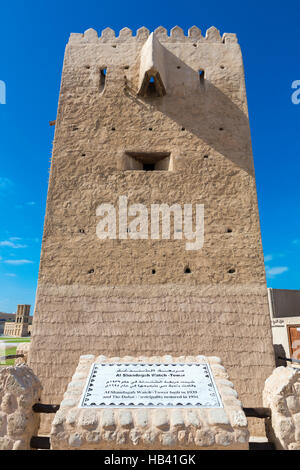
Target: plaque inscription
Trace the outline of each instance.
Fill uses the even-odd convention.
[[[156,407],[222,408],[223,407],[209,364],[205,363],[163,364],[120,363],[93,363],[79,406],[81,408],[129,407],[134,408],[145,407],[149,408]]]

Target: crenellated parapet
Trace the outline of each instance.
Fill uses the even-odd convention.
[[[174,42],[187,43],[197,43],[201,42],[218,43],[222,43],[226,44],[231,43],[238,43],[236,34],[230,33],[224,33],[222,37],[219,30],[213,26],[207,30],[205,36],[203,36],[201,30],[195,26],[189,28],[187,37],[184,33],[183,29],[178,26],[176,26],[171,29],[169,35],[166,28],[160,26],[155,29],[154,33],[161,42],[174,43]],[[125,27],[120,31],[117,37],[115,31],[110,28],[105,28],[98,37],[97,31],[91,28],[82,33],[71,33],[69,42],[86,42],[93,43],[97,42],[102,43],[125,43],[137,41],[141,42],[145,42],[150,35],[150,31],[144,27],[137,29],[135,37],[129,28]]]

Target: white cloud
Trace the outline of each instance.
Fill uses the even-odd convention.
[[[26,248],[27,246],[28,245],[23,245],[18,243],[14,243],[14,242],[9,240],[5,240],[0,242],[0,247],[7,247],[15,249],[22,248]]]
[[[16,277],[16,274],[14,273],[6,273],[6,276],[11,277]]]
[[[14,241],[19,241],[22,239],[19,237],[9,237],[9,240]]]
[[[267,255],[264,257],[264,261],[267,262],[272,260],[273,258],[273,256],[271,255]]]
[[[21,259],[19,260],[5,260],[4,263],[14,265],[20,265],[29,264],[33,264],[33,261],[25,259]]]
[[[36,205],[36,202],[32,201],[30,202],[28,202],[25,204],[31,206]]]
[[[266,266],[266,273],[267,277],[272,278],[285,272],[288,271],[289,268],[286,266],[280,266],[271,268],[268,266]]]

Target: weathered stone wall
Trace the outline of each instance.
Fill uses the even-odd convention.
[[[222,40],[216,28],[211,28],[203,38],[198,28],[191,28],[188,38],[176,27],[169,37],[162,27],[155,32],[164,49],[166,77],[166,96],[148,98],[138,97],[140,54],[149,32],[143,27],[134,38],[126,28],[117,39],[111,30],[104,31],[100,39],[94,30],[71,36],[66,50],[56,126],[40,266],[32,345],[28,361],[44,384],[44,401],[59,402],[81,354],[89,352],[108,355],[139,354],[220,354],[246,406],[259,406],[264,381],[274,367],[262,248],[261,242],[242,59],[235,35],[225,34]],[[205,204],[205,236],[203,249],[197,251],[185,251],[186,240],[99,240],[96,234],[98,205],[105,202],[117,205],[119,195],[126,195],[130,203],[143,203],[150,209],[150,203]],[[173,171],[143,171],[123,170],[125,151],[169,152]],[[100,71],[106,67],[105,88],[100,87]],[[199,69],[205,69],[205,84],[199,82]]]
[[[29,367],[24,365],[13,367],[0,367],[0,450],[29,450],[31,437],[38,434],[40,420],[40,416],[32,411],[32,406],[39,401],[42,388],[40,382]]]
[[[22,358],[17,358],[15,361],[15,365],[26,364],[28,361],[28,356],[30,348],[30,342],[23,342],[25,343],[20,343],[17,347],[16,352],[17,356],[18,354],[22,354],[25,356]]]
[[[159,352],[178,355],[184,352],[195,355],[207,353],[213,355],[224,355],[224,364],[236,386],[238,392],[248,406],[259,406],[265,379],[273,365],[273,355],[269,348],[268,337],[263,336],[268,327],[268,314],[263,288],[249,289],[232,287],[162,286],[154,286],[146,290],[141,286],[134,288],[125,287],[116,289],[75,286],[40,288],[39,295],[39,320],[36,324],[35,351],[30,348],[31,360],[35,362],[35,370],[37,375],[47,380],[48,386],[43,395],[44,402],[59,403],[64,391],[74,372],[80,355],[94,351],[98,354],[120,355],[133,354],[136,350],[145,355],[155,355]],[[64,316],[60,313],[64,304]],[[246,327],[244,317],[248,314]]]
[[[295,450],[300,450],[300,368],[292,367],[278,367],[273,372],[271,376],[266,380],[263,396],[263,402],[265,407],[270,407],[272,414],[272,419],[268,420],[267,433],[269,440],[275,444],[276,449]]]
[[[236,392],[219,358],[215,357],[194,356],[182,357],[160,356],[150,357],[121,357],[107,358],[101,356],[96,359],[93,355],[81,356],[75,373],[67,388],[59,410],[56,414],[52,425],[51,436],[51,448],[55,450],[68,449],[160,449],[243,450],[248,449],[249,432],[247,426],[247,421]],[[224,408],[212,409],[183,408],[129,409],[131,408],[79,409],[78,407],[91,366],[93,362],[124,363],[180,363],[209,362]]]

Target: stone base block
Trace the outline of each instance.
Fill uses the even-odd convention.
[[[248,449],[249,433],[246,418],[236,392],[219,358],[215,357],[194,356],[176,357],[167,356],[159,357],[138,357],[108,358],[101,356],[86,355],[80,357],[79,363],[71,382],[69,383],[59,410],[56,414],[52,424],[51,435],[51,448],[57,450],[70,449],[108,449],[115,450],[120,449],[199,449],[203,450]],[[209,363],[223,404],[223,408],[156,408],[101,408],[85,409],[79,408],[80,401],[91,366],[93,362],[100,363],[162,363]]]
[[[273,372],[271,376],[266,380],[263,395],[264,406],[270,408],[272,413],[272,419],[268,422],[266,431],[268,439],[275,444],[276,449],[295,450],[300,450],[300,369],[295,367],[278,367]]]
[[[31,437],[38,434],[40,420],[40,416],[32,411],[32,406],[39,401],[42,389],[40,382],[27,365],[22,365],[13,367],[0,367],[0,450],[29,450]]]

